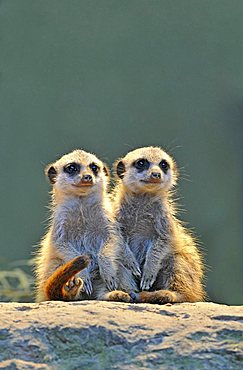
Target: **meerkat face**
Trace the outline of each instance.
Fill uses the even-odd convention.
[[[46,168],[46,173],[55,191],[67,195],[74,195],[79,196],[86,195],[95,191],[106,189],[107,179],[109,176],[109,171],[106,165],[93,154],[80,150],[76,150],[64,156],[57,161]]]
[[[167,191],[176,183],[177,175],[177,171],[175,162],[168,154],[158,147],[143,147],[130,152],[123,158],[119,160],[115,163],[116,172],[118,176],[122,181],[123,185],[131,191],[137,193]]]

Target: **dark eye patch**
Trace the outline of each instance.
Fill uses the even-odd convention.
[[[136,160],[133,164],[134,167],[140,172],[141,172],[148,169],[150,165],[149,161],[146,159],[141,158],[141,159]]]
[[[95,175],[97,175],[99,171],[99,166],[94,163],[91,163],[89,166],[91,170],[92,170]]]
[[[165,174],[166,174],[168,170],[170,167],[167,161],[166,160],[162,160],[159,164],[159,166]]]
[[[68,163],[65,167],[64,165],[64,172],[72,176],[80,172],[81,166],[78,164],[74,162],[69,164]]]

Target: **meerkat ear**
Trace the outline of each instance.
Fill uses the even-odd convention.
[[[119,178],[122,179],[124,176],[125,171],[125,167],[124,163],[120,160],[121,161],[118,161],[115,165],[116,172]]]
[[[109,177],[110,173],[108,166],[105,164],[104,163],[103,170],[104,174],[105,172],[105,176]]]
[[[45,170],[45,173],[47,177],[48,177],[51,184],[54,184],[56,181],[57,172],[54,166],[52,164],[48,166],[47,166]]]

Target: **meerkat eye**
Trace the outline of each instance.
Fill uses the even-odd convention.
[[[139,170],[143,170],[142,171],[149,168],[149,164],[148,160],[144,159],[141,159],[137,160],[134,164],[135,168]]]
[[[80,165],[76,163],[71,163],[67,165],[64,168],[64,172],[69,174],[70,175],[74,175],[78,172],[80,172]]]
[[[99,168],[95,163],[91,163],[89,166],[91,170],[92,170],[95,175],[98,173],[99,169]]]
[[[170,167],[167,161],[166,160],[162,160],[159,165],[161,169],[162,169],[164,173],[168,173],[167,172]]]

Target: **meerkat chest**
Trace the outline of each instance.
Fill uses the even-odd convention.
[[[165,243],[169,242],[169,221],[167,211],[161,202],[157,201],[152,201],[147,198],[143,199],[136,199],[132,202],[126,203],[121,207],[118,218],[123,237],[131,249],[140,265],[144,263],[148,249],[153,245],[157,238],[162,238],[164,243],[161,243],[161,247],[165,248]]]
[[[77,203],[78,204],[69,204],[69,207],[62,207],[56,215],[54,225],[56,239],[61,242],[67,242],[73,245],[81,246],[85,249],[93,249],[97,250],[108,237],[109,224],[108,220],[101,207],[94,205],[89,207],[81,205]]]
[[[120,224],[123,235],[127,240],[128,242],[134,239],[145,242],[154,239],[157,235],[166,233],[168,226],[166,211],[163,206],[159,201],[152,201],[148,198],[136,198],[128,203],[124,203],[121,208],[118,216],[118,220]]]

